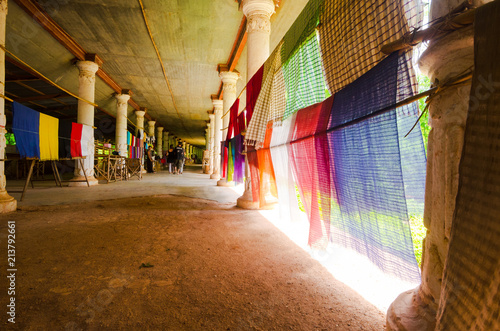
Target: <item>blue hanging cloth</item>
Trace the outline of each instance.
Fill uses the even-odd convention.
[[[22,158],[26,157],[33,158],[40,158],[39,129],[40,117],[40,113],[14,101],[13,104],[13,124],[12,128],[16,139],[16,146]]]

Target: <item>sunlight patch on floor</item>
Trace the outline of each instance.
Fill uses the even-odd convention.
[[[310,254],[313,258],[317,260],[338,280],[349,286],[381,311],[385,313],[390,305],[398,295],[405,291],[418,287],[419,283],[413,283],[405,282],[384,273],[378,268],[370,262],[368,258],[348,249],[335,245],[331,244],[326,251],[314,251],[307,245],[309,228],[309,224],[306,214],[301,211],[301,216],[300,221],[293,223],[288,220],[281,219],[279,213],[279,208],[271,210],[259,210],[260,214],[289,237],[293,242]]]

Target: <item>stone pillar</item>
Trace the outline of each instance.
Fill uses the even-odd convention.
[[[116,122],[115,139],[116,149],[120,156],[127,156],[127,123],[128,101],[131,96],[127,93],[120,94],[115,95],[117,101],[116,106],[117,106],[116,115]]]
[[[155,136],[155,127],[156,121],[148,121],[148,136],[153,137]]]
[[[271,29],[270,16],[274,13],[275,5],[273,0],[243,0],[242,5],[242,10],[247,19],[247,80],[248,82],[259,69],[269,56],[269,42]]]
[[[143,130],[142,131],[144,135],[145,130],[144,129],[144,117],[146,113],[145,109],[140,111],[135,111],[136,119],[136,125],[137,129],[136,131],[136,135],[138,135],[139,130]],[[142,173],[147,173],[147,172],[144,166],[144,157],[141,158]],[[144,109],[146,108],[142,108],[140,109]]]
[[[93,103],[95,99],[95,74],[99,68],[98,64],[92,61],[79,61],[75,63],[79,70],[79,91],[78,95],[82,98]],[[94,106],[78,99],[78,105],[77,122],[83,124],[94,127]],[[95,152],[93,148],[89,148],[89,154],[83,162],[86,174],[90,185],[97,185],[98,181],[94,176],[94,154]],[[69,186],[87,186],[87,183],[83,182],[85,179],[84,173],[80,168],[80,162],[76,160],[75,165],[74,182],[70,182]],[[92,136],[91,140],[91,144],[94,144],[94,139]]]
[[[146,112],[144,111],[135,111],[136,118],[136,122],[137,130],[142,130],[144,133],[144,117]]]
[[[209,114],[210,122],[210,126],[209,153],[209,169],[208,174],[213,174],[214,162],[214,149],[215,129],[215,115],[213,114]]]
[[[184,150],[186,154],[186,142],[184,142],[186,141],[182,142],[182,147]]]
[[[207,129],[205,129],[206,135],[205,134],[206,141],[205,150],[209,150],[210,144],[210,123],[207,124]]]
[[[170,148],[169,137],[169,133],[168,131],[163,133],[163,142],[162,157],[166,151]]]
[[[389,308],[387,315],[387,330],[434,330],[440,297],[444,267],[447,255],[456,197],[458,191],[459,165],[463,146],[465,125],[468,111],[471,86],[469,84],[444,90],[430,101],[429,110],[429,122],[431,129],[429,134],[428,145],[424,222],[427,232],[423,244],[421,283],[419,287],[399,295]],[[444,82],[463,73],[474,65],[474,38],[472,26],[451,33],[444,37],[430,42],[429,46],[419,59],[419,68],[434,82]],[[432,2],[430,21],[448,14],[450,9],[458,6],[458,1],[450,0],[437,0]]]
[[[6,192],[6,180],[4,172],[5,162],[0,160],[0,213],[5,213],[17,210],[17,201]],[[4,160],[5,156],[6,141],[5,136],[6,131],[5,128],[6,123],[5,108],[5,99],[0,98],[0,158]],[[8,1],[6,0],[0,0],[0,44],[5,46],[6,32],[6,20]],[[0,80],[2,84],[0,84],[0,93],[5,96],[5,86],[3,83],[5,82],[5,53],[3,49],[0,49]]]
[[[275,5],[273,0],[243,0],[242,5],[242,10],[247,19],[247,83],[269,57],[269,42],[271,27],[270,18],[274,11]],[[252,196],[250,172],[246,156],[245,158],[246,162],[245,169],[245,192],[237,201],[237,206],[246,209],[259,209],[259,203],[254,202]]]
[[[156,141],[157,153],[160,157],[162,156],[163,144],[163,132],[164,128],[162,127],[157,127],[157,136]]]
[[[230,117],[229,111],[236,99],[236,83],[240,76],[241,75],[237,72],[222,71],[219,75],[222,81],[223,85],[223,124],[222,140],[226,139]]]
[[[223,100],[212,100],[214,107],[214,120],[215,124],[214,133],[214,144],[213,171],[210,178],[218,180],[220,179],[220,169],[221,151],[220,149],[222,133],[221,128],[222,130],[222,122]]]
[[[223,85],[223,127],[222,138],[223,142],[226,139],[227,135],[230,118],[229,111],[236,99],[236,83],[240,76],[238,72],[221,71],[219,77],[220,75]],[[234,186],[234,182],[227,182],[227,178],[225,178],[218,181],[217,184],[219,186]]]

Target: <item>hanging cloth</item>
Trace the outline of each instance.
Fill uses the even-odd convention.
[[[59,156],[59,141],[58,137],[59,129],[59,119],[40,113],[39,127],[40,149],[40,161],[53,160],[58,160]]]
[[[234,169],[234,154],[233,147],[234,149],[234,144],[230,143],[232,142],[231,139],[228,143],[227,152],[228,155],[227,160],[227,182],[229,182],[233,181]]]
[[[260,92],[262,85],[263,76],[264,70],[264,65],[262,65],[260,69],[255,73],[247,84],[246,91],[246,120],[247,124],[250,123],[254,110],[256,102]]]
[[[71,156],[74,157],[81,157],[82,155],[82,147],[81,143],[82,135],[83,125],[78,123],[72,123],[71,140]]]
[[[64,120],[59,120],[59,158],[67,158],[71,157],[71,140],[72,122]]]
[[[243,138],[241,134],[239,134],[232,139],[232,146],[234,146],[234,168],[233,181],[237,183],[243,183],[243,179],[245,170],[245,158],[242,154],[244,147],[243,142]]]
[[[16,146],[22,158],[26,157],[33,158],[39,158],[40,156],[39,133],[40,113],[33,110],[23,105],[13,101],[13,125],[12,127],[16,142]]]
[[[236,99],[230,109],[230,118],[227,133],[226,140],[225,140],[227,145],[233,136],[233,132],[235,136],[236,135],[235,131],[236,131],[237,120],[239,108],[239,99]]]
[[[81,146],[82,156],[88,156],[92,154],[94,146],[93,145],[93,129],[91,126],[87,125],[82,125],[82,131]]]

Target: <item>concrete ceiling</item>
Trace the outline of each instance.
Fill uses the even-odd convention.
[[[96,53],[103,61],[102,69],[123,88],[132,90],[134,101],[142,107],[148,108],[148,114],[168,131],[191,144],[201,146],[205,145],[205,130],[208,117],[207,111],[213,108],[210,96],[218,92],[220,84],[216,65],[227,63],[243,17],[236,0],[143,0],[149,25],[163,61],[173,94],[169,90],[153,45],[147,31],[138,0],[42,0],[38,2],[54,21],[88,53]],[[78,70],[70,61],[75,57],[13,1],[9,1],[9,11],[7,21],[7,48],[34,68],[70,91],[78,93]],[[272,19],[271,48],[275,47],[308,1],[306,0],[284,0]],[[100,108],[112,115],[116,113],[113,89],[98,77],[96,83],[96,102]],[[246,81],[246,49],[235,68],[242,74],[237,86],[238,93],[244,88]],[[135,123],[134,109],[129,105],[129,118]],[[95,126],[99,127],[98,119]]]

